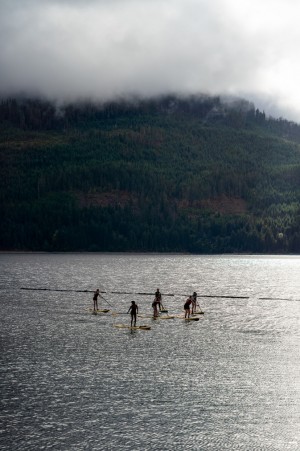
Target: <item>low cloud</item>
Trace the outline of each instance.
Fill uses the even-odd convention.
[[[283,116],[300,122],[300,93],[298,86],[300,63],[297,56],[300,33],[297,21],[300,9],[296,1],[262,0],[213,0],[82,0],[7,0],[3,0],[0,7],[0,92],[2,96],[23,93],[61,100],[93,99],[99,101],[126,95],[152,96],[172,92],[183,94],[199,93],[237,95],[254,101],[258,107],[275,116]]]

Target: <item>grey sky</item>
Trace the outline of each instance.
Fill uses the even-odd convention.
[[[300,91],[298,87],[300,76],[300,65],[298,51],[300,40],[300,29],[297,22],[300,16],[300,2],[295,0],[30,0],[0,0],[0,95],[22,92],[45,95],[50,98],[69,100],[84,98],[103,100],[126,94],[153,95],[171,92],[186,93],[204,93],[238,95],[254,101],[257,106],[276,116],[282,116],[300,122]]]

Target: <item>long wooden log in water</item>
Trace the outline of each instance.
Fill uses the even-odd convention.
[[[260,300],[264,300],[279,301],[291,301],[295,302],[300,301],[299,299],[283,298],[278,298],[262,297],[257,298]]]
[[[44,288],[38,288],[24,287],[19,288],[22,290],[40,291],[50,291],[67,292],[78,292],[85,293],[89,292],[94,293],[95,290],[80,290],[66,289],[62,289]],[[104,291],[100,291],[100,293],[107,293]]]
[[[84,289],[86,290],[63,289],[45,288],[21,287],[20,290],[43,291],[48,291],[67,292],[90,293],[94,293],[95,290],[90,290]],[[213,295],[203,294],[198,294],[197,298],[214,298],[237,299],[248,299],[251,297],[247,296],[222,295],[211,294]],[[100,291],[101,294],[112,294],[135,295],[139,295],[154,296],[154,293],[144,292],[134,292],[112,291]],[[281,298],[263,297],[259,297],[258,300],[269,300],[296,301],[300,301],[299,299]],[[169,293],[162,293],[162,296],[179,296],[186,297],[190,296],[189,294]]]
[[[43,288],[21,287],[21,290],[44,291],[48,291],[69,292],[90,293],[94,293],[95,290],[83,290],[65,289]],[[154,292],[148,293],[150,292],[135,292],[113,291],[100,291],[100,293],[105,294],[111,294],[134,295],[141,295],[154,296]],[[221,295],[210,295],[202,294],[197,297],[206,298],[214,298],[245,299],[249,299],[249,296],[243,296]],[[190,294],[168,293],[162,293],[162,296],[170,296],[172,297],[177,296],[188,297]]]

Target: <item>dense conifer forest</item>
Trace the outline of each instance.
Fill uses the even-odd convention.
[[[267,117],[252,104],[244,100],[225,100],[218,97],[194,96],[183,98],[176,96],[166,96],[161,98],[122,100],[101,105],[90,102],[67,104],[56,104],[38,99],[3,99],[0,103],[1,213],[0,250],[41,251],[118,251],[220,253],[300,253],[300,126],[287,120]]]

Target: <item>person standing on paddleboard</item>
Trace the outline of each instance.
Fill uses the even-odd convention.
[[[160,312],[161,309],[162,311],[162,296],[159,290],[159,289],[158,287],[155,293],[155,301]]]
[[[185,318],[189,318],[190,316],[190,306],[192,303],[192,296],[189,296],[189,297],[186,301],[184,305],[185,314]]]
[[[158,304],[156,299],[155,298],[152,304],[153,312],[153,316],[155,319],[158,315],[158,307],[157,309]]]
[[[93,296],[94,308],[94,312],[97,312],[98,308],[98,297],[100,294],[99,289],[95,289],[97,290],[95,291]]]
[[[131,305],[127,313],[127,315],[130,311],[131,317],[131,327],[133,326],[133,322],[135,327],[136,326],[136,322],[138,310],[138,305],[134,302],[136,301],[132,301]]]
[[[197,294],[194,290],[192,297],[192,314],[196,313],[197,305]]]

